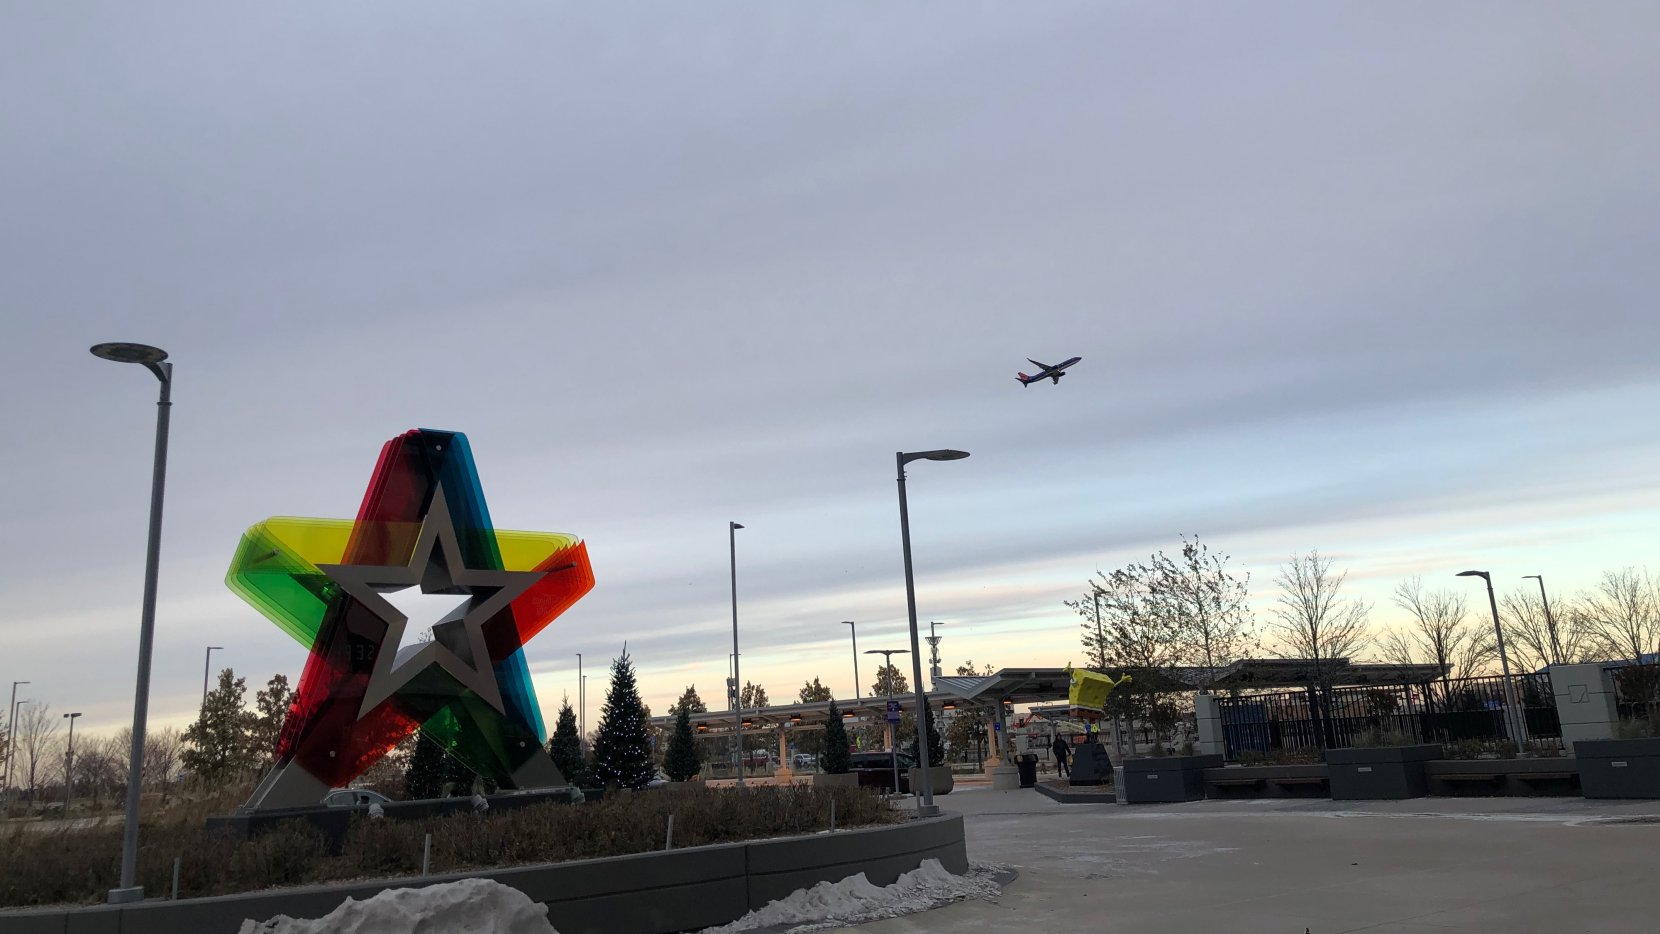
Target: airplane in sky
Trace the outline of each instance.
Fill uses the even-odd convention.
[[[1038,382],[1046,378],[1052,379],[1057,386],[1060,378],[1065,375],[1064,370],[1080,361],[1081,357],[1075,356],[1055,365],[1049,365],[1027,358],[1029,362],[1040,368],[1041,372],[1035,375],[1030,375],[1023,373],[1017,373],[1017,380],[1024,386],[1028,386],[1034,382]]]

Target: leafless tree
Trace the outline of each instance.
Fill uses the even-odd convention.
[[[1369,608],[1363,601],[1344,598],[1341,591],[1347,573],[1333,573],[1331,559],[1320,555],[1316,549],[1305,555],[1295,555],[1281,569],[1276,581],[1281,591],[1276,600],[1274,628],[1282,638],[1282,654],[1289,657],[1310,659],[1314,664],[1316,681],[1323,687],[1330,688],[1331,665],[1334,660],[1358,655],[1370,641],[1367,626]]]
[[[1629,567],[1619,571],[1606,571],[1597,586],[1579,596],[1585,624],[1603,652],[1610,656],[1626,658],[1640,664],[1643,655],[1660,651],[1660,580],[1646,572]]]
[[[1161,551],[1151,557],[1148,564],[1139,566],[1140,577],[1147,582],[1148,602],[1153,611],[1177,622],[1183,637],[1184,658],[1203,670],[1200,687],[1207,690],[1218,669],[1242,656],[1259,644],[1254,634],[1254,623],[1246,604],[1248,576],[1236,576],[1227,570],[1228,555],[1212,552],[1196,538],[1183,538],[1180,556],[1173,559]]]
[[[1481,662],[1491,650],[1490,639],[1483,639],[1481,626],[1467,622],[1467,605],[1464,595],[1450,590],[1425,591],[1421,577],[1414,577],[1396,586],[1392,602],[1412,616],[1411,624],[1385,633],[1378,643],[1386,658],[1400,664],[1427,663],[1437,665],[1444,677],[1463,677],[1474,673],[1467,665]]]
[[[56,757],[54,738],[61,725],[61,717],[52,715],[49,704],[30,703],[20,709],[17,718],[16,755],[18,759],[18,774],[23,780],[31,803],[35,801],[37,790],[55,764],[61,765],[61,757]]]
[[[1596,654],[1592,644],[1593,640],[1584,623],[1584,613],[1577,600],[1567,600],[1552,606],[1549,618],[1536,588],[1524,586],[1499,598],[1500,612],[1508,653],[1529,671],[1552,663],[1572,664]],[[1550,624],[1553,620],[1556,628],[1556,645],[1560,647],[1560,658],[1555,657]]]
[[[146,732],[141,779],[146,789],[161,792],[165,802],[178,775],[180,755],[183,744],[182,735],[177,728],[169,727],[161,730]],[[111,744],[120,751],[111,762],[112,783],[124,795],[128,780],[132,729],[126,726],[115,735]]]

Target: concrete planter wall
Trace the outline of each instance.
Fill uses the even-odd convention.
[[[1329,793],[1328,765],[1316,763],[1214,768],[1206,769],[1203,774],[1206,797],[1214,799],[1233,798],[1328,797]]]
[[[1200,800],[1205,797],[1204,772],[1208,769],[1222,768],[1224,758],[1220,755],[1206,755],[1175,756],[1128,759],[1114,771],[1120,776],[1115,789],[1118,802],[1127,804],[1180,802]]]
[[[310,919],[327,915],[347,898],[366,899],[385,889],[415,887],[473,877],[493,879],[548,905],[548,919],[561,934],[665,934],[727,923],[794,890],[864,872],[873,884],[885,886],[931,857],[959,875],[968,869],[961,815],[949,814],[895,825],[792,838],[701,847],[621,857],[449,875],[298,888],[218,897],[83,908],[0,912],[0,930],[8,934],[76,934],[93,931],[114,934],[233,934],[245,919],[265,920],[279,914]]]
[[[1443,758],[1443,748],[1439,743],[1396,747],[1353,747],[1328,749],[1326,756],[1331,795],[1334,800],[1400,799],[1426,796],[1429,790],[1424,765],[1431,760]]]
[[[816,787],[856,787],[859,783],[859,774],[852,772],[834,774],[821,772],[812,774],[812,784]]]
[[[948,764],[941,766],[931,766],[929,770],[932,782],[932,790],[935,795],[949,794],[954,789],[954,780],[951,768]],[[921,788],[920,768],[912,768],[908,770],[909,786],[913,793],[919,793]]]
[[[1582,740],[1574,743],[1584,798],[1660,798],[1660,738]]]
[[[1579,763],[1574,758],[1546,757],[1529,759],[1435,760],[1425,764],[1428,794],[1440,796],[1579,796]]]

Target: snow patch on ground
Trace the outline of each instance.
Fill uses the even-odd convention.
[[[739,934],[756,931],[780,931],[795,934],[902,916],[966,898],[995,899],[1001,891],[994,877],[1003,867],[975,864],[967,875],[959,876],[948,873],[937,859],[927,859],[917,869],[902,875],[893,885],[878,888],[862,872],[834,883],[823,882],[775,901],[727,925],[705,929],[701,934]]]
[[[313,920],[294,919],[282,914],[266,922],[244,921],[239,934],[448,934],[558,934],[546,918],[547,906],[534,902],[517,889],[487,879],[473,878],[419,888],[387,889],[364,901],[349,899],[324,918]]]

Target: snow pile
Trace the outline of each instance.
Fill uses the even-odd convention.
[[[531,900],[517,889],[486,879],[472,878],[420,888],[389,889],[363,901],[349,899],[327,916],[314,920],[301,920],[282,915],[265,922],[244,921],[239,934],[558,934],[546,918],[547,907]]]
[[[974,866],[968,875],[956,876],[946,871],[938,860],[928,858],[917,869],[901,875],[892,886],[876,887],[861,873],[833,883],[824,882],[777,900],[727,925],[705,929],[701,934],[735,934],[763,929],[785,930],[790,934],[798,934],[846,925],[902,916],[965,898],[995,898],[1001,891],[993,876],[996,867]]]

